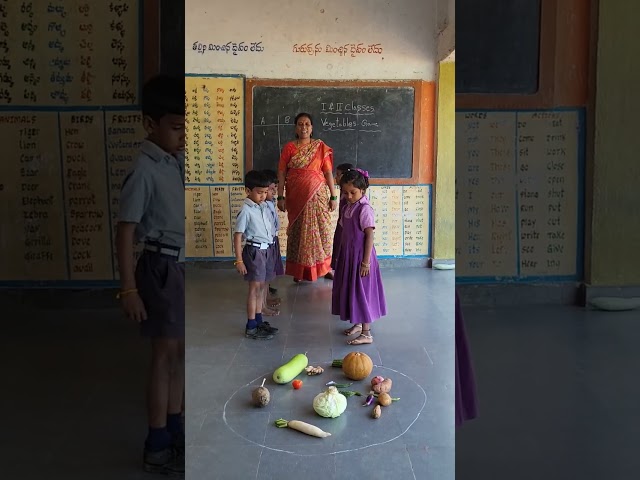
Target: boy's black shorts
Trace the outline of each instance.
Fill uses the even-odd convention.
[[[170,256],[152,252],[144,251],[137,263],[135,275],[138,292],[144,303],[147,315],[147,320],[141,322],[141,332],[144,337],[185,338],[185,264]]]

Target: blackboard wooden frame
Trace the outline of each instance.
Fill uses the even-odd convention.
[[[159,72],[160,66],[160,0],[143,0],[143,21],[142,44],[142,58],[138,60],[143,61],[142,68],[143,77],[141,80],[141,85]]]
[[[591,1],[579,0],[541,0],[540,40],[539,51],[539,89],[533,94],[456,94],[456,109],[503,109],[508,110],[565,107],[580,107],[586,104],[588,96],[588,67],[590,63],[590,45],[589,19],[594,8]]]
[[[413,161],[411,178],[371,178],[372,184],[381,185],[408,185],[433,184],[435,105],[435,83],[416,80],[404,81],[400,80],[384,81],[333,81],[311,80],[247,79],[245,85],[245,172],[253,169],[253,88],[257,86],[282,87],[321,87],[325,86],[342,87],[414,87],[414,120]]]

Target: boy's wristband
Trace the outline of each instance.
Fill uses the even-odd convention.
[[[277,200],[285,200],[285,196],[279,196],[278,195]]]
[[[338,197],[336,196],[330,196],[330,200],[333,201],[337,201],[338,199]]]
[[[119,299],[126,295],[139,292],[137,288],[132,288],[134,289],[130,289],[118,292],[116,296],[116,299]]]

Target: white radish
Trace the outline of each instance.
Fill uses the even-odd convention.
[[[288,427],[292,429],[296,430],[309,435],[318,437],[323,438],[330,436],[332,433],[326,432],[315,426],[301,421],[293,420],[288,422]]]
[[[286,427],[293,429],[311,436],[314,436],[320,438],[324,438],[332,435],[330,434],[332,433],[326,432],[315,426],[301,421],[295,420],[287,421],[283,419],[280,419],[275,422],[277,426],[281,428]]]

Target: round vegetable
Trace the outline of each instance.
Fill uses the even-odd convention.
[[[293,389],[299,389],[302,387],[303,383],[301,380],[297,379],[292,382]]]
[[[343,357],[342,369],[344,373],[349,379],[356,380],[362,380],[369,376],[373,369],[373,363],[370,357],[364,353],[360,352],[352,352]]]
[[[305,369],[308,364],[308,357],[304,354],[297,354],[288,362],[277,369],[273,375],[273,380],[279,384],[285,384],[290,382]]]
[[[391,405],[392,401],[392,400],[391,396],[387,393],[385,392],[378,395],[378,401],[380,405],[385,407]]]
[[[270,398],[270,393],[268,389],[264,387],[265,379],[260,387],[255,388],[252,393],[252,398],[255,405],[259,407],[264,407],[269,404]]]
[[[344,395],[340,394],[335,386],[330,386],[326,391],[319,394],[313,399],[313,407],[316,412],[319,415],[326,418],[335,418],[341,415],[346,410],[347,404],[347,399]]]
[[[371,385],[374,386],[384,381],[384,377],[380,376],[376,376],[371,379]]]
[[[380,383],[373,386],[372,385],[372,390],[376,393],[380,394],[382,393],[386,393],[390,392],[392,385],[392,381],[390,378],[386,378],[383,382]]]

